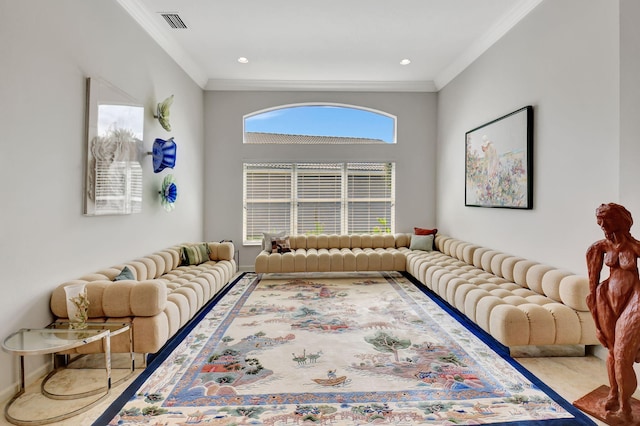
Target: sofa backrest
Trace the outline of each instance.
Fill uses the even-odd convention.
[[[574,309],[581,311],[589,311],[585,301],[588,293],[588,278],[563,270],[485,247],[476,245],[444,235],[438,234],[435,239],[435,245],[438,251],[463,261],[478,268],[540,294],[560,303],[564,303]]]
[[[289,237],[290,249],[325,249],[336,248],[340,249],[365,248],[385,248],[408,247],[411,239],[405,234],[322,234],[318,235],[297,235]]]

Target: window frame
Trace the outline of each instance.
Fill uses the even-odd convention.
[[[243,144],[254,145],[263,145],[260,143],[255,143],[247,142],[246,133],[247,135],[246,124],[246,120],[253,117],[271,112],[292,108],[303,107],[323,106],[349,109],[365,111],[371,113],[381,115],[393,120],[393,140],[390,142],[383,141],[383,145],[397,145],[397,116],[384,111],[378,110],[373,108],[356,105],[331,102],[304,102],[302,103],[297,103],[281,105],[267,108],[249,113],[244,115],[242,120],[243,132]],[[323,144],[322,140],[323,136],[316,136],[317,140],[315,144]],[[343,139],[347,141],[350,139],[358,139],[351,137],[336,137],[336,139]],[[337,144],[334,140],[331,144]],[[343,143],[346,144],[356,144],[354,143]],[[368,144],[375,144],[372,142]],[[310,136],[312,139],[314,136]]]
[[[280,229],[265,229],[260,232],[260,239],[257,230],[253,230],[252,234],[253,238],[249,239],[248,231],[250,232],[248,220],[250,203],[261,203],[268,204],[272,201],[268,198],[248,198],[248,175],[252,167],[267,166],[273,166],[271,170],[265,169],[265,173],[282,174],[289,170],[290,176],[289,180],[290,189],[283,191],[290,194],[289,201],[284,198],[274,198],[280,203],[288,203],[289,217],[288,229],[283,229],[290,235],[325,233],[329,234],[368,233],[393,233],[395,229],[396,181],[396,161],[371,161],[365,162],[343,161],[312,162],[302,161],[244,161],[243,166],[243,229],[242,233],[243,245],[247,246],[260,245],[262,238],[262,232],[271,232],[284,231]],[[340,231],[335,230],[324,232],[324,229],[316,228],[314,232],[300,230],[299,216],[301,203],[326,202],[335,203],[337,199],[308,198],[300,197],[298,190],[300,171],[309,170],[308,167],[313,165],[329,168],[339,166],[340,178],[340,194],[338,210],[340,218],[339,223]],[[384,167],[384,172],[388,178],[388,196],[366,197],[349,197],[350,177],[356,175],[357,166],[367,168]],[[389,222],[379,223],[386,228],[376,231],[374,227],[370,232],[354,232],[349,229],[350,223],[353,219],[350,215],[350,207],[351,203],[382,203],[383,208],[389,208]],[[365,225],[370,226],[372,217],[368,216],[368,223],[363,222],[356,222],[361,226]],[[376,176],[372,172],[367,176]]]

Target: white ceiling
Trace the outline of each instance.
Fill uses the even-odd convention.
[[[347,90],[436,91],[444,86],[543,0],[225,0],[117,0],[125,9],[174,59],[203,89],[212,90]],[[172,29],[160,13],[177,13],[188,29]],[[236,60],[243,55],[250,61],[243,65]],[[410,65],[399,65],[404,57],[412,60]]]

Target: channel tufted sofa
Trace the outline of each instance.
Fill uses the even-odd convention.
[[[271,244],[263,245],[263,251],[259,253],[255,261],[255,273],[321,272],[352,271],[383,271],[388,270],[405,271],[406,255],[398,249],[404,244],[408,247],[409,239],[401,237],[401,243],[396,235],[382,234],[364,235],[354,234],[352,235],[298,235],[289,237],[287,245],[290,251],[282,253],[272,253]]]
[[[56,319],[68,319],[64,287],[76,284],[85,284],[89,302],[88,321],[102,322],[106,321],[129,322],[133,323],[133,350],[137,353],[155,353],[210,300],[227,285],[236,272],[233,243],[209,243],[189,243],[168,248],[140,258],[86,275],[59,285],[51,294],[50,307]],[[129,352],[128,337],[119,335],[111,339],[111,352]],[[100,342],[95,342],[77,349],[85,353],[101,351]],[[126,269],[128,276],[122,276]]]
[[[589,291],[588,278],[529,260],[442,235],[437,235],[435,239],[436,251],[401,250],[406,254],[406,271],[506,346],[585,345],[597,345],[595,324],[586,303],[586,297]]]
[[[288,237],[289,252],[279,253],[269,249],[269,244],[264,245],[255,262],[255,272],[260,273],[366,271],[405,271],[507,347],[560,345],[567,346],[597,345],[595,325],[586,303],[589,286],[587,277],[581,276],[546,265],[443,235],[435,235],[434,245],[422,250],[412,249],[412,239],[417,237],[411,234],[375,235],[302,235]]]

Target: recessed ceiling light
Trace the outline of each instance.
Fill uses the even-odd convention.
[[[244,64],[249,62],[248,58],[244,57],[240,57],[236,60],[240,63],[243,63]]]
[[[406,59],[402,59],[400,62],[401,65],[407,65],[411,63],[411,61],[412,60],[404,58]]]

